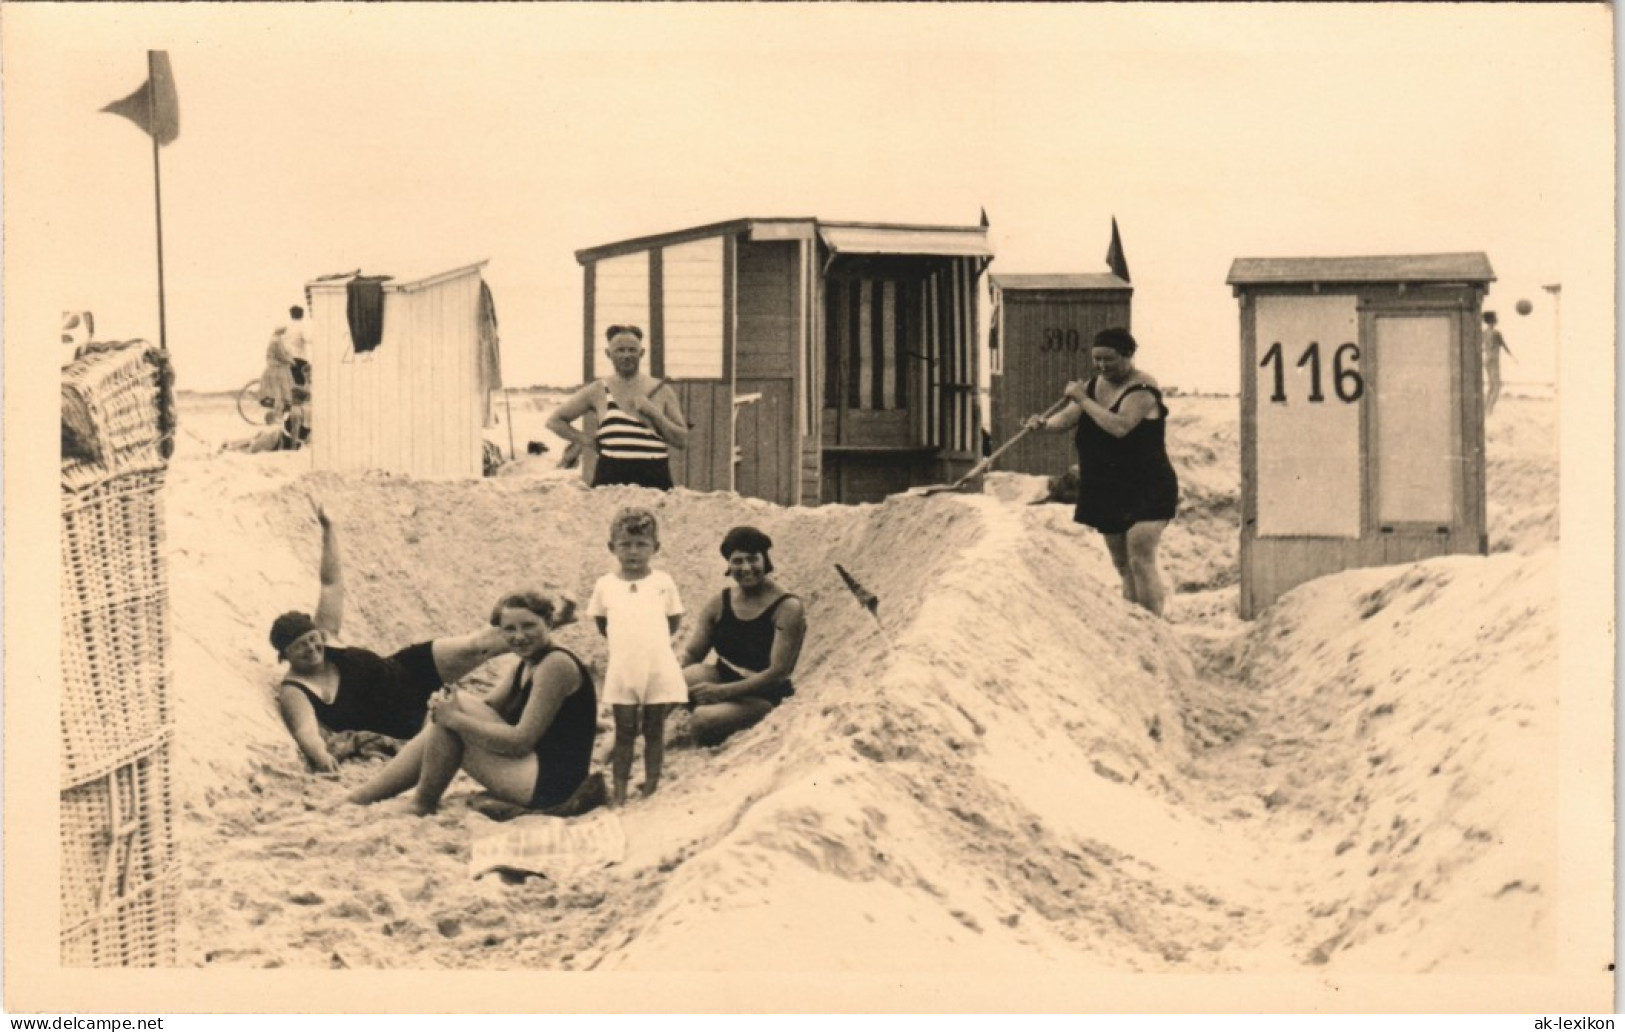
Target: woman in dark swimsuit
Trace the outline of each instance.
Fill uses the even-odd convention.
[[[1099,375],[1067,385],[1068,406],[1053,417],[1032,416],[1026,426],[1051,433],[1074,428],[1079,467],[1079,489],[1074,521],[1100,530],[1122,581],[1124,598],[1160,616],[1165,598],[1156,556],[1163,531],[1176,512],[1179,481],[1166,453],[1165,429],[1168,412],[1155,379],[1135,367],[1136,342],[1126,329],[1112,328],[1097,334],[1091,354]]]
[[[800,598],[786,592],[772,580],[771,539],[755,527],[742,526],[731,529],[722,541],[721,552],[728,562],[727,574],[735,583],[705,604],[682,659],[689,689],[693,736],[700,745],[715,745],[736,732],[756,724],[795,692],[791,680],[805,636],[805,612]],[[714,649],[717,662],[703,662]]]
[[[528,592],[506,596],[496,605],[491,619],[521,661],[510,678],[486,697],[445,689],[429,701],[430,723],[372,780],[349,795],[351,803],[370,804],[414,788],[413,810],[420,814],[433,813],[458,770],[465,771],[499,800],[535,811],[564,815],[581,812],[595,803],[590,795],[604,796],[602,778],[588,779],[597,724],[597,697],[590,672],[574,654],[551,643],[551,630],[572,620],[574,606]]]

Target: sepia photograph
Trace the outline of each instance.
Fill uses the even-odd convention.
[[[1607,4],[19,4],[0,7],[4,171],[5,1011],[9,1013],[1613,1013],[1615,1009],[1615,18]]]

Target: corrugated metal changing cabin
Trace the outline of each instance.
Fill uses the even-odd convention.
[[[950,227],[828,222],[807,218],[738,220],[584,249],[575,255],[584,269],[584,378],[609,376],[603,329],[616,323],[645,328],[650,374],[673,381],[692,429],[688,449],[672,453],[674,481],[695,490],[729,490],[786,505],[874,501],[913,485],[952,479],[974,464],[979,444],[977,283],[992,256],[985,226]]]

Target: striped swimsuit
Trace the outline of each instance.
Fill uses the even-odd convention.
[[[672,487],[668,446],[654,429],[634,415],[620,408],[609,393],[606,409],[597,428],[595,440],[599,457],[594,473],[593,486],[628,484],[666,490]]]

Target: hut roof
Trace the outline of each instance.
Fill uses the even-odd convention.
[[[1483,252],[1376,256],[1275,258],[1236,258],[1226,281],[1232,285],[1295,283],[1375,283],[1410,282],[1487,283],[1496,279],[1487,257]]]
[[[1078,274],[1006,274],[991,274],[990,279],[998,289],[1009,291],[1072,291],[1095,290],[1133,290],[1131,283],[1110,273]]]
[[[383,285],[385,290],[410,292],[428,287],[464,275],[482,270],[489,262],[489,258],[438,272],[405,276],[396,276],[390,273],[391,278]],[[307,289],[334,289],[346,287],[350,280],[363,273],[358,269],[351,272],[321,277],[306,283]],[[385,275],[381,273],[367,273],[367,275]]]
[[[722,235],[749,234],[752,239],[809,239],[817,236],[835,254],[905,254],[962,257],[992,257],[986,226],[954,226],[822,221],[811,217],[791,218],[745,218],[609,243],[576,251],[577,262],[584,264],[605,258]]]

